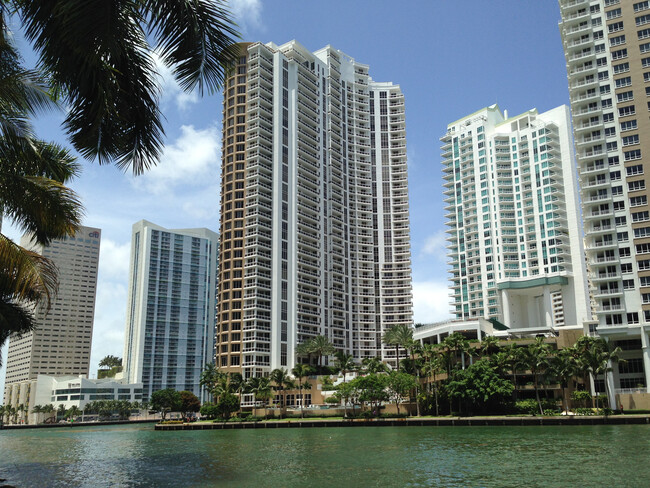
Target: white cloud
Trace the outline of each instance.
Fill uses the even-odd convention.
[[[191,125],[183,125],[181,129],[181,135],[173,144],[165,147],[160,162],[143,175],[131,180],[136,187],[158,195],[165,194],[174,188],[184,185],[192,185],[192,190],[203,187],[207,182],[219,184],[220,144],[217,128],[214,126],[198,130]]]
[[[450,311],[451,306],[450,304],[449,289],[446,282],[427,281],[417,282],[413,281],[413,290],[414,323],[431,323],[446,320],[452,318]]]
[[[130,243],[119,244],[109,239],[102,239],[100,248],[99,269],[99,279],[108,277],[111,278],[122,278],[127,275],[129,269],[130,249]]]
[[[162,90],[161,103],[163,108],[172,100],[175,104],[177,109],[181,111],[186,111],[190,105],[196,104],[199,100],[197,91],[187,92],[181,89],[174,77],[172,70],[162,62],[161,57],[154,53],[153,56],[155,66],[159,76],[159,82]]]
[[[109,354],[121,357],[123,353],[127,295],[127,288],[125,284],[129,277],[106,279],[100,272],[97,289],[97,293],[90,368],[90,377],[96,376],[97,366],[100,360]],[[102,263],[100,257],[100,266],[108,264]],[[116,246],[120,249],[124,246]]]
[[[446,247],[447,243],[446,239],[447,237],[445,230],[440,230],[427,238],[421,250],[421,254],[426,255],[432,255],[443,261],[447,260],[446,259],[447,253]]]
[[[262,28],[261,15],[263,6],[261,0],[231,0],[229,3],[229,7],[240,30],[246,33],[249,28]]]

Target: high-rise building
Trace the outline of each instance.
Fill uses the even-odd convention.
[[[560,0],[562,20],[560,26],[566,59],[577,161],[580,177],[587,264],[589,271],[596,319],[591,329],[624,349],[627,362],[614,369],[614,387],[620,390],[634,389],[639,385],[648,386],[647,380],[650,376],[650,343],[648,337],[650,322],[650,208],[648,204],[650,189],[646,184],[645,169],[650,169],[650,62],[650,2],[627,0]]]
[[[254,43],[241,45],[241,56],[224,88],[220,248],[216,362],[220,369],[243,372],[245,377],[263,375],[275,368],[291,368],[296,362],[296,345],[318,335],[324,335],[339,349],[359,359],[378,356],[394,362],[394,348],[382,345],[382,332],[398,324],[412,325],[412,301],[404,98],[398,85],[374,82],[369,76],[369,66],[359,63],[330,45],[313,53],[294,41],[282,45]]]
[[[167,388],[190,391],[200,397],[204,395],[199,384],[201,372],[205,365],[213,361],[216,275],[218,250],[218,235],[207,229],[180,229],[170,230],[143,220],[133,224],[124,354],[124,373],[127,383],[143,383],[143,399],[148,399],[154,391]]]
[[[515,117],[505,116],[495,104],[448,125],[447,133],[441,138],[448,233],[448,253],[451,261],[452,305],[456,318],[466,320],[485,318],[494,319],[514,332],[536,330],[541,332],[564,326],[581,326],[591,318],[582,241],[582,228],[579,215],[577,180],[571,141],[569,109],[564,105],[543,113],[531,110]]]
[[[40,374],[56,376],[65,375],[88,375],[93,328],[101,230],[96,228],[81,227],[74,237],[53,240],[48,246],[35,244],[27,234],[21,238],[21,246],[34,251],[51,260],[57,267],[59,284],[57,293],[48,312],[41,305],[35,309],[36,329],[21,336],[10,336],[5,381],[5,399],[9,396],[12,385],[35,379]]]

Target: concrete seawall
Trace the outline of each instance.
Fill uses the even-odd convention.
[[[411,419],[379,419],[367,420],[363,419],[345,420],[320,420],[294,419],[282,421],[254,422],[225,422],[178,424],[156,424],[155,430],[167,431],[188,430],[214,430],[247,429],[300,428],[331,427],[373,427],[432,426],[436,427],[445,426],[534,426],[581,425],[605,425],[650,424],[650,416],[644,415],[605,416],[533,417],[475,417]]]

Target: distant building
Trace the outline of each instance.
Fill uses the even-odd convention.
[[[76,406],[82,411],[88,403],[100,400],[125,400],[131,402],[142,402],[142,384],[127,384],[122,380],[114,378],[100,379],[90,379],[80,376],[67,375],[61,376],[38,375],[36,379],[11,384],[6,391],[5,404],[15,408],[19,405],[24,405],[29,416],[28,423],[33,424],[42,421],[45,417],[37,418],[38,414],[32,413],[32,409],[38,405],[43,406],[51,404],[55,409],[62,405],[67,409]]]
[[[412,325],[412,306],[405,112],[404,97],[398,84],[372,81],[368,67],[329,45],[313,53],[293,40],[283,45],[254,43],[241,45],[241,56],[224,86],[219,279],[219,306],[216,357],[217,366],[227,371],[240,372],[246,377],[266,375],[275,368],[291,368],[297,363],[296,346],[318,335],[326,336],[337,349],[353,355],[356,360],[379,356],[395,365],[395,349],[381,344],[382,333],[397,325]]]
[[[143,399],[149,399],[154,391],[167,388],[190,391],[201,398],[200,373],[207,363],[213,362],[216,280],[218,235],[207,229],[182,229],[170,230],[143,220],[133,225],[123,366],[126,380],[131,383],[143,383]]]
[[[48,375],[88,375],[94,318],[97,278],[101,233],[100,229],[82,226],[74,237],[54,240],[49,246],[35,245],[29,236],[22,236],[21,245],[37,252],[54,262],[58,270],[59,288],[48,313],[40,305],[35,312],[37,326],[35,330],[20,337],[11,336],[9,342],[5,386],[5,403],[13,384],[36,379],[39,374]]]
[[[562,106],[543,113],[532,110],[510,118],[493,105],[449,124],[447,132],[442,138],[444,190],[447,214],[448,254],[451,261],[452,307],[457,320],[493,319],[514,333],[520,332],[541,333],[564,326],[581,326],[591,319],[578,200],[577,178],[572,150],[568,107]]]

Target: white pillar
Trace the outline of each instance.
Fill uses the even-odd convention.
[[[641,340],[642,344],[642,355],[644,366],[644,370],[646,381],[646,392],[650,393],[649,382],[650,384],[650,341],[644,325],[640,329]]]
[[[501,290],[501,300],[503,319],[503,324],[511,328],[517,327],[517,324],[513,324],[510,307],[509,298],[507,290]]]
[[[544,295],[543,299],[544,303],[544,311],[543,322],[547,327],[551,328],[553,325],[553,321],[552,310],[553,310],[550,290],[548,286],[544,286]]]
[[[618,363],[610,360],[608,363],[608,369],[610,369],[605,376],[605,380],[607,383],[607,387],[609,394],[608,400],[609,402],[609,407],[613,410],[617,410],[618,406],[616,402],[616,386],[618,383]]]

